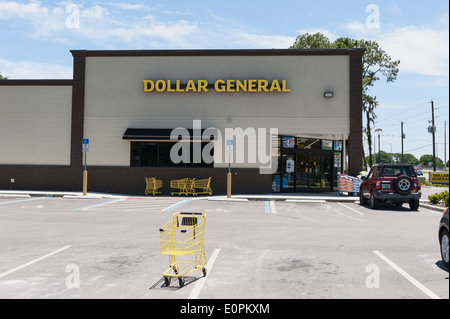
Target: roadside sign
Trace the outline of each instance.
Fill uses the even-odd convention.
[[[449,173],[445,173],[429,172],[429,181],[432,183],[439,183],[448,184],[449,182]]]
[[[83,139],[82,142],[82,152],[84,152],[84,153],[89,151],[89,139]]]
[[[334,167],[340,167],[341,165],[341,153],[335,152],[334,155]]]
[[[233,140],[226,140],[226,153],[229,154],[233,153]]]

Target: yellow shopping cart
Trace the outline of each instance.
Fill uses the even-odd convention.
[[[172,277],[177,277],[179,281],[179,286],[183,288],[185,281],[184,276],[198,269],[202,269],[203,275],[206,276],[206,257],[204,249],[204,238],[206,213],[195,213],[179,212],[174,214],[172,220],[170,221],[160,229],[160,253],[169,255],[169,268],[163,274],[165,285],[169,287]]]

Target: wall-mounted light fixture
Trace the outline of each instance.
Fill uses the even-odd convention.
[[[334,92],[325,92],[324,95],[325,98],[333,98],[334,96]]]

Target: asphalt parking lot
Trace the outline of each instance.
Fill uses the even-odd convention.
[[[55,298],[59,299],[88,298],[214,299],[408,299],[449,298],[449,272],[441,263],[437,233],[437,229],[442,213],[422,207],[417,212],[412,212],[406,207],[384,206],[376,211],[352,202],[348,203],[317,201],[288,202],[284,201],[213,201],[206,198],[188,198],[184,197],[71,199],[58,197],[33,197],[29,198],[0,198],[0,298]],[[168,265],[168,256],[159,252],[159,228],[171,219],[176,211],[200,212],[207,213],[205,243],[208,273],[204,278],[199,270],[186,277],[185,285],[181,289],[176,281],[165,287],[162,275]]]

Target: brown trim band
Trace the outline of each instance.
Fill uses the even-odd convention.
[[[348,173],[352,176],[357,176],[363,167],[363,155],[362,132],[362,55],[351,55],[350,58],[350,113],[350,132],[348,140],[348,146],[349,150],[348,155]]]
[[[39,79],[8,79],[6,80],[0,80],[0,86],[31,86],[29,85],[36,86],[70,86],[73,84],[73,80],[69,79],[51,79],[47,80],[47,79],[43,80]]]
[[[145,177],[155,177],[163,181],[162,196],[171,194],[170,181],[187,177],[201,179],[212,177],[213,195],[224,195],[227,191],[227,168],[147,168],[125,167],[108,167],[88,166],[89,175],[88,192],[98,192],[137,195],[144,195],[145,187]],[[73,167],[61,166],[0,165],[0,189],[21,190],[75,191],[80,192],[82,188],[82,170]],[[259,175],[259,169],[243,168],[232,168],[233,180],[233,194],[266,194],[271,192],[272,175]],[[10,182],[11,178],[15,179],[14,183]]]
[[[78,168],[82,168],[82,145],[84,121],[85,93],[85,72],[86,62],[85,55],[81,54],[73,54],[74,59],[73,66],[74,71],[73,74],[72,107],[71,137],[71,148],[70,163],[71,167]]]
[[[362,56],[365,50],[365,49],[356,48],[354,49],[276,49],[259,49],[245,50],[247,49],[237,50],[233,49],[227,50],[73,50],[71,51],[74,57],[78,56],[99,57],[138,56],[298,56],[302,55],[306,56],[323,55],[353,55]]]

